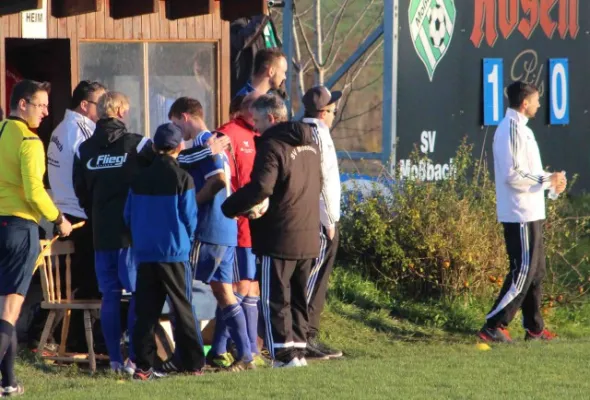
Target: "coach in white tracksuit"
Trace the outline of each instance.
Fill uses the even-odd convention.
[[[87,216],[80,206],[73,188],[73,166],[75,152],[79,145],[93,135],[98,118],[97,111],[97,101],[106,91],[104,86],[97,82],[81,81],[73,92],[70,109],[66,110],[65,117],[52,133],[47,152],[49,182],[54,202],[72,224],[87,220]],[[99,294],[94,269],[94,251],[92,243],[92,232],[91,225],[88,221],[85,226],[72,232],[68,239],[74,241],[76,251],[72,259],[72,288],[77,290],[76,297],[85,299],[92,298],[98,298]]]
[[[542,292],[542,283],[545,272],[545,257],[543,245],[543,223],[545,219],[545,191],[551,189],[558,193],[565,191],[566,182],[564,173],[549,173],[544,171],[538,146],[532,131],[527,125],[528,119],[534,117],[539,107],[539,93],[534,86],[521,82],[515,82],[508,87],[507,92],[510,106],[495,133],[493,148],[498,220],[503,224],[505,240],[510,263],[510,269],[498,298],[486,318],[486,323],[478,335],[485,341],[511,342],[511,338],[506,329],[519,308],[522,309],[524,327],[526,331],[526,339],[551,339],[555,336],[545,329],[540,308]]]
[[[341,184],[336,151],[330,131],[337,113],[336,103],[343,94],[338,91],[330,92],[325,86],[316,86],[307,91],[302,100],[305,110],[305,115],[303,122],[309,124],[312,128],[321,151],[321,163],[322,189],[319,201],[321,226],[320,231],[320,256],[316,260],[311,272],[307,287],[307,295],[309,318],[309,327],[306,357],[324,359],[342,356],[342,352],[331,349],[317,340],[320,322],[320,317],[325,303],[329,277],[333,269],[339,241],[338,222],[340,218]]]

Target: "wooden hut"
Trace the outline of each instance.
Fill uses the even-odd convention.
[[[208,124],[213,127],[227,119],[230,97],[230,42],[229,21],[239,17],[259,14],[266,11],[266,0],[1,0],[0,5],[0,106],[7,114],[11,86],[19,79],[24,78],[51,82],[50,114],[39,129],[40,136],[47,141],[53,128],[60,122],[69,103],[72,90],[81,79],[99,80],[110,89],[125,92],[131,99],[130,130],[147,135],[154,131],[157,125],[167,121],[167,111],[172,101],[179,96],[194,96],[203,103]]]

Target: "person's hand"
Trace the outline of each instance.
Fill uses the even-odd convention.
[[[63,220],[61,224],[56,226],[57,230],[58,233],[60,237],[66,237],[70,235],[72,231],[72,226],[70,222],[64,217],[63,216]]]
[[[223,135],[225,136],[211,138],[209,146],[213,155],[221,154],[222,153],[229,149],[231,142],[229,138],[230,137]]]
[[[332,227],[326,228],[326,232],[329,239],[332,240],[334,239],[336,228],[335,230],[335,226],[330,226]]]
[[[554,172],[550,177],[551,186],[552,186],[557,194],[558,194],[562,193],[565,189],[567,185],[567,180],[564,172]]]

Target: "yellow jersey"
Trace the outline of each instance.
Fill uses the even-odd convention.
[[[7,120],[0,122],[0,216],[13,216],[33,221],[39,223],[42,217],[51,222],[57,221],[61,214],[45,189],[43,179],[46,169],[44,147],[39,137],[31,131],[25,121],[16,117],[11,117]]]

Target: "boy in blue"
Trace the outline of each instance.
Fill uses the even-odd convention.
[[[180,167],[176,159],[184,145],[182,133],[179,128],[170,123],[158,127],[153,139],[153,145],[157,155],[151,166],[140,173],[132,183],[125,207],[125,221],[131,230],[134,254],[139,263],[136,292],[136,328],[134,332],[134,340],[137,368],[133,377],[139,380],[150,380],[161,376],[153,369],[156,352],[154,330],[167,295],[173,304],[176,316],[175,337],[184,371],[199,375],[204,364],[204,355],[199,339],[191,303],[192,289],[192,275],[188,262],[191,245],[197,222],[197,208],[194,183],[190,175]]]
[[[232,285],[235,251],[237,244],[237,220],[224,217],[220,206],[231,193],[229,159],[225,153],[214,155],[207,154],[204,147],[198,145],[181,152],[178,158],[180,165],[190,173],[194,180],[198,207],[198,222],[195,236],[196,240],[191,260],[195,267],[195,278],[209,284],[218,302],[215,337],[211,351],[211,355],[219,355],[219,349],[225,327],[229,330],[230,336],[237,348],[238,358],[228,369],[235,371],[255,368],[250,347],[245,316],[239,300],[234,294]],[[173,104],[170,113],[172,121],[183,130],[185,139],[196,136],[191,127],[190,119],[193,113],[182,107],[186,102],[179,99],[178,104]]]

